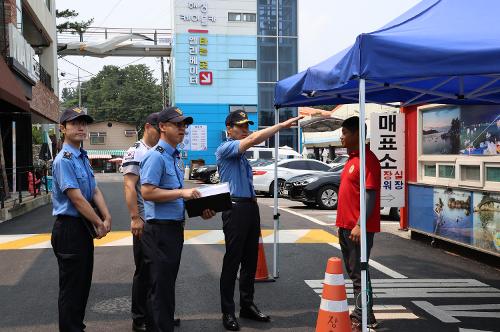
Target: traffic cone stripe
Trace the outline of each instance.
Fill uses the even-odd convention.
[[[327,264],[326,273],[331,274],[338,274],[343,275],[343,272],[342,263],[340,259],[335,257],[331,257],[333,258],[330,258]]]
[[[331,300],[335,301],[344,300],[347,298],[345,288],[345,286],[338,286],[324,285],[323,288],[322,296],[324,299]]]
[[[320,310],[324,310],[325,311],[339,313],[344,312],[348,312],[348,305],[347,300],[339,301],[334,301],[323,299],[322,298],[320,306]]]
[[[345,285],[343,274],[335,274],[325,273],[324,284],[328,285],[337,286]]]

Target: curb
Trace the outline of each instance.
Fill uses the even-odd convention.
[[[37,208],[51,203],[51,194],[46,194],[41,196],[40,196],[28,201],[21,203],[21,204],[11,208],[5,208],[0,210],[0,223],[2,223],[9,220],[25,214]]]

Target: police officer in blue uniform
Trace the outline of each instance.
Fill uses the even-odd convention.
[[[64,136],[64,143],[53,164],[53,187],[52,191],[53,213],[56,219],[52,232],[51,242],[59,267],[59,296],[58,300],[59,320],[59,330],[66,332],[84,331],[85,326],[83,322],[92,278],[94,253],[93,236],[100,238],[104,237],[111,229],[111,217],[103,196],[96,184],[87,154],[80,146],[87,134],[87,124],[94,120],[77,107],[63,111],[60,120],[60,128]],[[93,202],[102,217],[97,214],[91,204]]]
[[[150,281],[149,286],[148,299],[147,328],[152,331],[169,332],[174,330],[175,292],[175,284],[180,263],[184,239],[184,227],[185,211],[184,200],[199,198],[201,194],[195,189],[184,189],[184,167],[176,147],[183,141],[186,129],[194,120],[190,117],[185,117],[180,109],[173,107],[168,107],[159,113],[158,119],[160,132],[160,139],[157,145],[147,152],[141,164],[140,176],[141,184],[141,191],[144,201],[146,223],[145,223],[142,238],[144,261],[148,268]],[[207,219],[213,217],[216,212],[209,210],[204,210],[202,218]]]
[[[217,165],[221,182],[229,182],[231,197],[233,202],[232,209],[222,213],[223,227],[225,238],[226,252],[224,256],[220,284],[222,319],[224,327],[231,331],[239,331],[240,327],[235,315],[234,288],[238,270],[240,268],[239,286],[240,294],[240,317],[263,322],[270,322],[270,317],[262,313],[253,302],[254,296],[254,282],[257,264],[260,227],[260,220],[259,209],[254,191],[252,169],[244,153],[251,147],[263,142],[282,129],[289,128],[302,117],[296,117],[262,130],[250,134],[249,125],[253,125],[253,121],[249,120],[246,112],[239,110],[229,114],[225,121],[228,139],[219,146],[216,152]]]

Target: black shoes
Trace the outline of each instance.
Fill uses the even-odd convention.
[[[133,321],[132,326],[132,330],[135,332],[145,332],[147,331],[145,323],[141,323]]]
[[[239,323],[238,322],[234,314],[226,314],[224,313],[222,317],[223,325],[224,326],[226,330],[233,331],[239,331],[240,329]]]
[[[255,305],[256,304],[251,304],[251,305],[244,307],[243,306],[240,310],[240,317],[241,317],[261,322],[270,322],[270,317],[262,313]]]

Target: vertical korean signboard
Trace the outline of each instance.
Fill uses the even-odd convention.
[[[371,118],[371,132],[370,147],[372,151],[377,157],[380,162],[381,170],[381,207],[401,207],[405,206],[405,122],[404,114],[398,113],[372,113]]]

